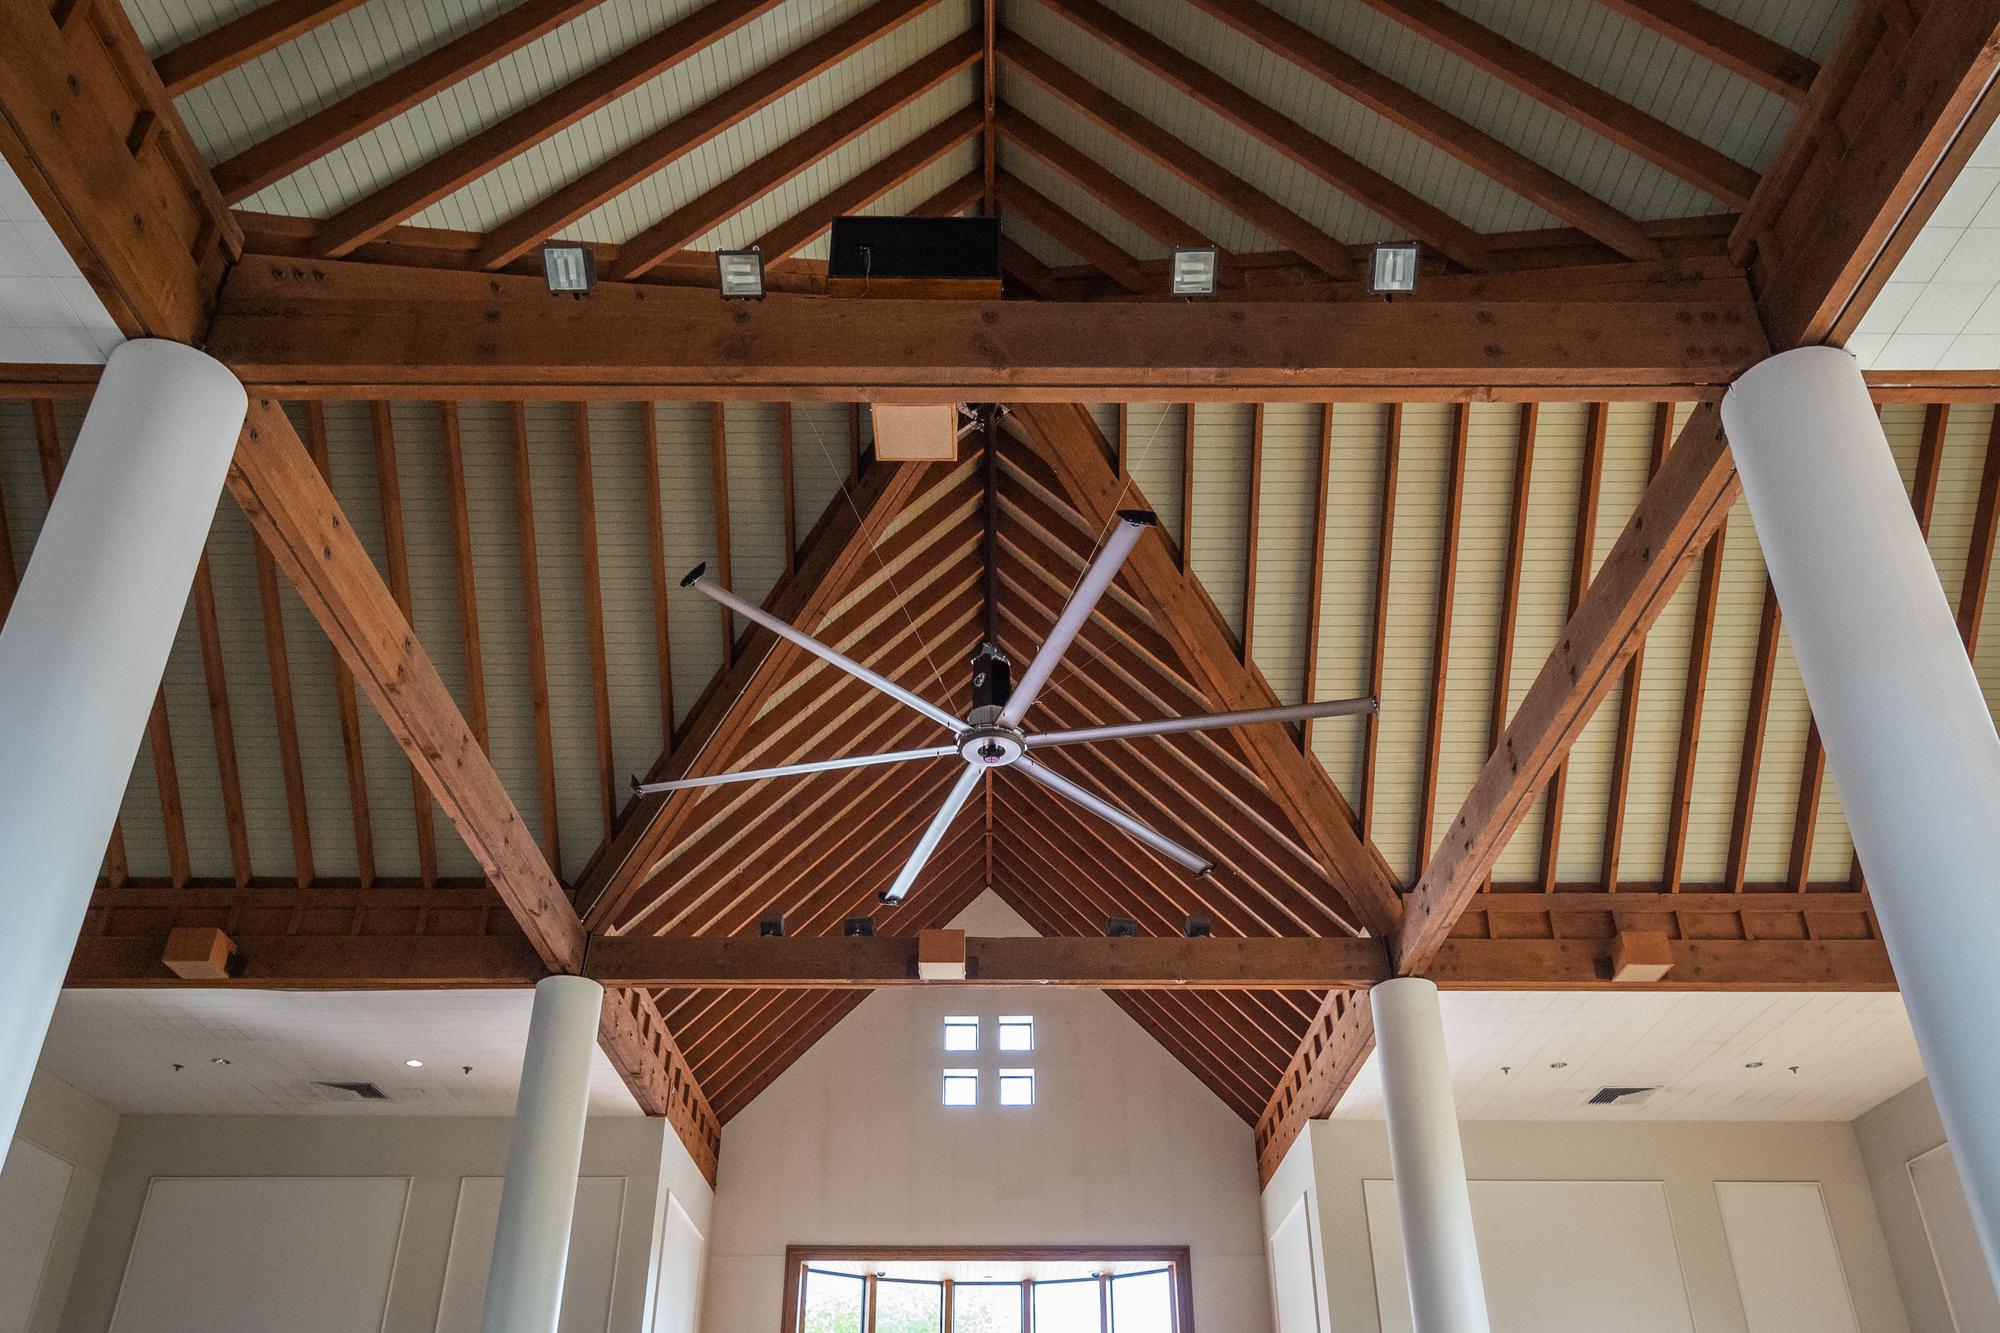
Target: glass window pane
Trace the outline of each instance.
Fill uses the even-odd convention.
[[[1159,1269],[1146,1272],[1115,1276],[1111,1279],[1113,1333],[1173,1333],[1171,1269]]]
[[[944,1050],[954,1052],[974,1051],[978,1049],[978,1018],[968,1016],[947,1016],[944,1021]]]
[[[826,1272],[808,1268],[806,1272],[801,1333],[861,1333],[863,1321],[864,1280],[859,1276]]]
[[[960,1283],[955,1285],[953,1297],[953,1333],[1020,1333],[1022,1322],[1022,1287],[1018,1284]]]
[[[946,1069],[943,1073],[943,1104],[947,1106],[974,1106],[977,1102],[978,1073],[972,1069]]]
[[[1029,1051],[1034,1049],[1034,1026],[1032,1016],[1003,1016],[998,1019],[998,1048],[1003,1051]]]
[[[875,1333],[942,1333],[942,1287],[941,1283],[883,1279],[877,1279]]]
[[[1035,1101],[1035,1082],[1033,1070],[1013,1069],[1002,1069],[999,1074],[999,1101],[1002,1106],[1024,1106],[1033,1105]]]
[[[1037,1282],[1032,1289],[1035,1333],[1100,1333],[1100,1286],[1094,1278],[1074,1281]]]

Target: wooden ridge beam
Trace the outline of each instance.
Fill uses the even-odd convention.
[[[1405,901],[1405,912],[1393,938],[1397,968],[1404,975],[1424,974],[1542,788],[1560,767],[1573,743],[1741,491],[1716,408],[1703,405],[1690,419],[1564,628],[1558,646],[1529,689],[1493,756],[1482,770],[1434,857]]]
[[[1768,348],[1740,277],[1632,299],[1296,304],[1246,311],[1225,303],[1159,304],[1138,321],[1116,304],[780,299],[745,305],[643,284],[601,283],[586,302],[552,302],[540,277],[423,270],[388,265],[257,257],[232,270],[207,346],[247,383],[278,395],[362,389],[379,398],[399,389],[439,398],[531,390],[569,398],[647,396],[945,400],[1076,401],[1146,398],[1323,401],[1328,394],[1459,394],[1482,399],[1513,390],[1669,399],[1708,395],[1764,356]]]
[[[1394,879],[1378,853],[1357,835],[1350,810],[1321,765],[1298,750],[1283,733],[1268,727],[1244,728],[1239,739],[1253,769],[1350,906],[1380,935],[1395,927],[1401,906]],[[1213,706],[1227,710],[1277,706],[1276,696],[1259,671],[1241,662],[1229,631],[1195,579],[1178,567],[1164,540],[1142,540],[1127,561],[1126,576],[1150,606]],[[1108,524],[1128,495],[1089,416],[1079,406],[1022,405],[1013,412],[1034,447],[1059,476],[1073,505],[1093,527]]]

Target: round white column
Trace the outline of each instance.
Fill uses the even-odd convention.
[[[590,1070],[604,992],[597,981],[559,974],[537,983],[487,1286],[483,1322],[484,1333],[554,1333],[558,1323],[588,1105]]]
[[[1990,1265],[2000,1276],[2000,740],[1856,361],[1842,350],[1814,346],[1771,357],[1744,375],[1723,398],[1722,415],[1774,587],[1902,994]]]
[[[0,983],[0,1146],[11,1140],[211,524],[247,406],[245,390],[222,363],[177,342],[138,339],[118,346],[108,360],[0,638],[0,892],[10,958]]]
[[[1414,1328],[1417,1333],[1488,1333],[1489,1323],[1473,1227],[1468,1188],[1436,986],[1426,979],[1404,977],[1376,984],[1370,993],[1393,1173],[1398,1202]]]

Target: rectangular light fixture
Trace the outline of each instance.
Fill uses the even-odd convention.
[[[1171,293],[1180,296],[1209,295],[1216,291],[1217,253],[1216,247],[1197,247],[1173,250],[1171,262]]]
[[[1369,290],[1377,294],[1413,293],[1416,286],[1418,263],[1418,245],[1412,242],[1378,244],[1374,248],[1371,261]]]
[[[717,250],[716,255],[719,291],[723,299],[762,300],[765,294],[763,262],[760,249],[753,247],[741,250]]]
[[[587,245],[579,242],[549,242],[540,247],[545,278],[550,294],[567,294],[579,297],[588,293],[595,287],[596,271],[594,251]]]

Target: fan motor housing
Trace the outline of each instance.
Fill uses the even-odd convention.
[[[971,726],[958,737],[959,754],[968,762],[991,768],[1003,767],[1011,764],[1021,757],[1026,748],[1024,735],[1019,729],[991,724]]]

